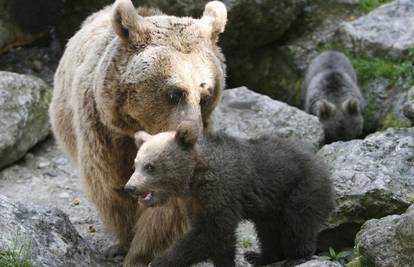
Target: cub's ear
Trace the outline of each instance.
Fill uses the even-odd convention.
[[[125,42],[129,44],[137,45],[141,45],[145,43],[149,38],[149,34],[152,24],[143,17],[139,16],[131,1],[132,0],[118,0],[113,4],[112,26],[116,34]]]
[[[144,131],[140,131],[136,133],[135,133],[134,137],[135,141],[135,143],[138,149],[142,146],[142,144],[149,140],[149,139],[153,136]]]
[[[331,103],[328,101],[323,99],[316,102],[316,108],[317,116],[322,119],[326,119],[330,117],[334,111],[335,110],[335,106]]]
[[[192,122],[188,121],[183,121],[178,127],[175,136],[175,140],[182,146],[186,148],[190,148],[194,146],[198,138],[198,130],[197,128]]]
[[[216,1],[211,1],[206,4],[201,21],[206,27],[205,31],[210,37],[214,41],[218,41],[218,35],[224,31],[227,20],[227,11],[226,7],[222,2]]]
[[[358,99],[354,97],[350,97],[342,103],[342,108],[350,114],[352,115],[356,115],[360,113],[359,103]]]

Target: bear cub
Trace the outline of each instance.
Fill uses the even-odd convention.
[[[150,267],[188,266],[211,259],[215,266],[228,267],[235,266],[234,262],[236,242],[235,230],[241,220],[251,220],[255,225],[261,245],[261,253],[248,252],[243,256],[255,266],[265,265],[279,261],[293,262],[310,257],[315,252],[317,235],[321,225],[327,218],[334,206],[329,175],[323,163],[315,158],[311,153],[304,151],[298,146],[284,139],[274,138],[265,138],[253,141],[212,134],[201,135],[199,129],[190,122],[186,121],[180,124],[176,132],[165,132],[154,135],[141,131],[135,135],[136,143],[139,148],[135,161],[135,171],[125,186],[125,190],[138,200],[140,204],[150,207],[165,204],[169,198],[177,198],[185,204],[187,215],[191,224],[191,229],[184,237],[176,242],[161,256],[154,259],[151,263]]]
[[[319,55],[313,60],[308,68],[302,87],[302,100],[305,111],[318,117],[323,126],[325,134],[325,142],[328,143],[341,140],[345,141],[357,138],[361,135],[363,127],[363,115],[366,104],[364,99],[357,84],[357,78],[351,62],[344,54],[336,51],[325,51]]]

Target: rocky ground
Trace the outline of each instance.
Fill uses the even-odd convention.
[[[319,250],[332,252],[297,266],[381,266],[414,266],[414,121],[414,33],[409,25],[414,25],[414,5],[412,0],[399,0],[377,7],[367,0],[291,1],[268,1],[224,1],[229,9],[228,31],[223,37],[222,44],[228,60],[230,86],[247,85],[225,91],[222,101],[213,115],[212,130],[234,136],[253,139],[268,135],[299,139],[328,163],[334,184],[337,208],[320,233]],[[59,149],[52,138],[47,116],[47,110],[52,90],[53,74],[67,37],[71,36],[85,15],[113,1],[105,0],[92,0],[57,1],[49,8],[62,10],[62,20],[53,17],[37,21],[37,28],[28,28],[21,17],[16,17],[16,7],[0,0],[0,107],[0,259],[8,253],[18,258],[27,256],[35,266],[119,266],[120,259],[104,260],[101,251],[113,242],[101,223],[94,207],[83,194],[76,168]],[[337,49],[347,54],[356,68],[360,85],[369,104],[365,119],[365,134],[361,139],[324,145],[323,131],[318,119],[301,111],[298,91],[303,73],[309,61],[319,52],[328,49]],[[237,266],[249,267],[240,254],[246,250],[259,249],[253,226],[245,221],[237,230],[238,244]],[[150,1],[170,14],[199,15],[206,1],[158,1]],[[137,0],[136,4],[150,2]],[[212,266],[207,263],[199,266]]]

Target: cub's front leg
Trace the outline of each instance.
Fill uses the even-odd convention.
[[[152,267],[185,267],[211,259],[214,263],[216,267],[230,267],[234,266],[235,246],[236,239],[235,236],[235,230],[237,226],[237,220],[229,217],[219,217],[215,214],[214,216],[203,216],[203,218],[198,219],[192,228],[182,239],[178,241],[167,251],[165,255],[155,258],[150,265]]]

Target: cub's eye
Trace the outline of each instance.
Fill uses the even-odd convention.
[[[204,108],[208,106],[211,99],[211,97],[209,96],[203,96],[200,100],[200,105],[203,109]]]
[[[143,170],[150,173],[154,171],[155,169],[154,165],[149,163],[147,165],[146,163],[143,167]]]
[[[181,99],[184,97],[184,93],[183,91],[179,89],[176,89],[174,90],[168,94],[168,101],[172,104],[176,105],[180,103]]]

